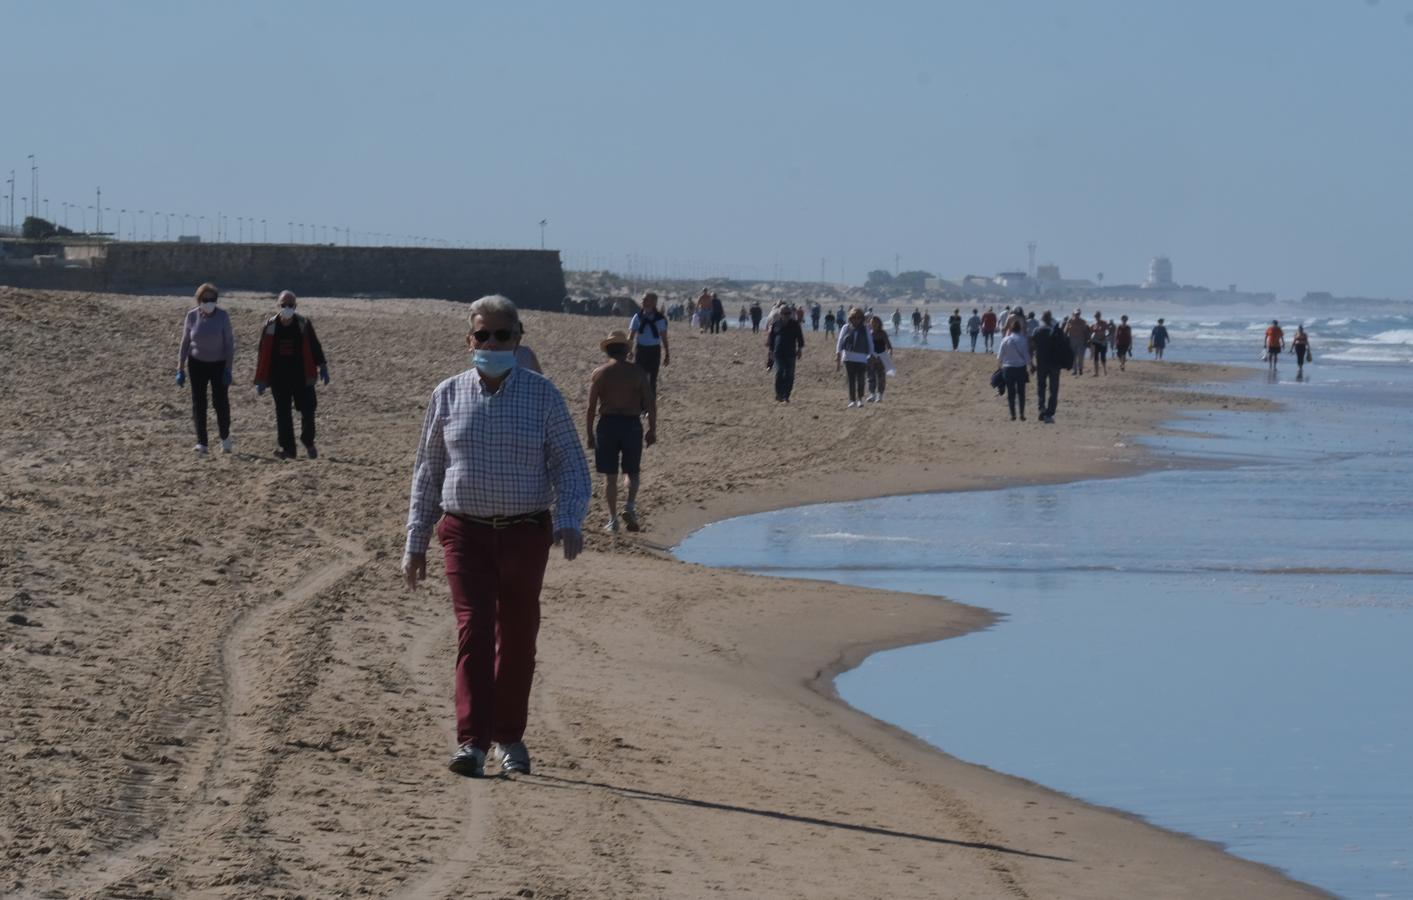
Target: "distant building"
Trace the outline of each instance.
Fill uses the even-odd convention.
[[[1017,289],[1025,286],[1028,280],[1028,276],[1026,272],[1019,272],[1013,271],[998,273],[993,280],[993,283],[998,286],[1009,289]]]
[[[1143,284],[1144,288],[1153,289],[1170,288],[1174,286],[1172,264],[1168,257],[1164,256],[1153,257],[1150,262],[1147,280]]]
[[[1325,303],[1333,301],[1334,297],[1332,293],[1327,291],[1316,291],[1312,292],[1308,292],[1304,295],[1303,302],[1310,303]]]
[[[201,243],[202,241],[200,235],[179,235],[176,240],[180,243]]]
[[[1036,276],[1037,280],[1044,282],[1058,282],[1062,280],[1059,266],[1050,262],[1049,264],[1042,264],[1037,267]]]

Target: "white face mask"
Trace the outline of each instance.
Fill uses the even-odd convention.
[[[281,307],[279,310],[279,315],[282,320],[289,321],[295,314],[295,309],[292,307]]]
[[[200,303],[200,307],[203,313],[209,314],[215,311],[217,305],[215,301],[204,301]]]

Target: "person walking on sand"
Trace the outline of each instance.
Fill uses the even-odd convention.
[[[540,617],[539,599],[551,543],[562,544],[564,559],[573,560],[582,549],[582,524],[592,491],[586,458],[564,398],[546,377],[516,368],[514,350],[519,339],[518,310],[508,298],[494,294],[471,303],[467,343],[472,368],[440,383],[428,402],[412,478],[402,574],[409,590],[426,578],[426,553],[434,527],[445,553],[445,568],[458,629],[455,671],[456,749],[448,767],[459,775],[482,778],[489,751],[505,773],[530,773],[532,764],[524,742]]]
[[[978,313],[978,310],[974,308],[970,317],[967,321],[966,326],[970,341],[970,351],[974,353],[976,349],[977,342],[981,329],[982,320]]]
[[[862,407],[864,403],[867,364],[873,354],[872,341],[865,327],[864,312],[857,307],[850,309],[847,325],[841,329],[836,346],[836,373],[842,365],[846,372],[849,397],[848,409]]]
[[[988,307],[987,311],[982,315],[980,323],[980,332],[983,338],[984,352],[992,352],[993,348],[994,337],[997,325],[997,318],[993,307]]]
[[[924,311],[921,322],[922,336],[922,342],[927,343],[928,337],[931,327],[931,321],[930,312]]]
[[[1120,322],[1114,331],[1114,347],[1119,361],[1120,371],[1124,371],[1126,367],[1126,360],[1132,353],[1132,329],[1128,321],[1127,314],[1120,316]]]
[[[204,456],[208,451],[208,385],[211,405],[215,408],[219,435],[223,452],[230,453],[234,447],[230,433],[229,387],[232,382],[235,341],[230,318],[226,311],[218,307],[218,289],[210,283],[203,283],[195,292],[196,306],[187,312],[183,321],[175,383],[179,388],[185,385],[190,374],[193,418],[196,436],[195,453]]]
[[[954,309],[954,311],[948,319],[949,334],[951,338],[952,350],[955,351],[959,349],[963,321],[959,309]]]
[[[810,306],[809,315],[812,327],[811,330],[817,332],[820,328],[822,309],[818,301],[814,301]]]
[[[1283,332],[1279,326],[1278,321],[1273,319],[1270,326],[1266,330],[1264,339],[1265,355],[1269,365],[1269,371],[1275,372],[1279,355],[1283,351],[1285,344]]]
[[[881,403],[886,389],[887,372],[890,367],[892,345],[881,317],[874,316],[869,320],[873,354],[867,360],[867,372],[868,402]]]
[[[893,332],[894,336],[897,336],[899,332],[902,319],[900,308],[896,308],[892,316]]]
[[[826,336],[834,334],[836,330],[836,320],[834,310],[829,310],[825,312],[824,323],[824,331]]]
[[[293,460],[296,454],[291,406],[301,414],[300,440],[310,460],[318,458],[315,440],[316,378],[325,385],[329,384],[328,364],[311,320],[296,311],[297,297],[287,289],[278,295],[278,313],[266,320],[261,334],[254,382],[258,395],[270,388],[276,415],[277,437],[276,457]]]
[[[709,289],[704,288],[696,301],[696,312],[699,331],[705,332],[710,328],[713,304],[712,303],[712,295]]]
[[[762,309],[758,299],[752,299],[749,310],[753,333],[758,333],[760,327],[762,316]]]
[[[1303,378],[1303,367],[1310,357],[1308,336],[1302,325],[1298,325],[1297,330],[1292,339],[1291,346],[1297,365],[1297,379]]]
[[[1071,350],[1069,338],[1054,321],[1050,311],[1042,312],[1039,326],[1029,338],[1031,372],[1036,376],[1037,390],[1037,417],[1042,423],[1053,424],[1057,406],[1061,370],[1067,367]]]
[[[1108,323],[1102,319],[1102,313],[1096,309],[1094,322],[1090,330],[1090,345],[1092,356],[1091,363],[1094,377],[1099,376],[1101,365],[1103,369],[1103,374],[1107,375],[1107,357]]]
[[[788,304],[781,308],[781,314],[772,325],[767,335],[768,367],[773,365],[775,372],[774,390],[777,402],[789,403],[793,388],[797,361],[802,357],[804,345],[803,328]]]
[[[590,378],[586,423],[587,447],[595,452],[595,469],[604,476],[604,494],[610,517],[604,530],[616,534],[620,526],[617,504],[617,483],[620,461],[627,485],[627,498],[623,509],[622,522],[629,532],[637,532],[640,526],[636,511],[636,500],[639,488],[641,460],[644,447],[651,447],[656,439],[656,412],[655,391],[643,369],[628,362],[629,338],[625,332],[613,331],[600,344],[600,348],[610,358],[608,362],[593,371]],[[641,418],[646,413],[649,427],[644,434]]]
[[[1024,333],[1023,320],[1013,319],[1011,324],[997,351],[998,364],[1002,372],[1011,419],[1016,420],[1018,411],[1020,420],[1025,421],[1025,386],[1028,379],[1027,368],[1030,361],[1029,343]]]
[[[645,372],[653,392],[657,391],[659,368],[670,364],[670,350],[668,338],[668,322],[658,309],[658,297],[655,292],[649,291],[643,295],[640,311],[630,319],[629,332],[633,337],[628,357]]]
[[[1163,359],[1164,351],[1170,340],[1168,331],[1165,326],[1163,318],[1158,318],[1156,326],[1150,331],[1149,350],[1155,355],[1155,359],[1159,361]]]
[[[1072,374],[1077,375],[1084,375],[1084,359],[1090,338],[1090,328],[1078,307],[1066,321],[1064,332],[1070,340],[1074,362]]]
[[[743,304],[740,309],[738,320],[738,327],[743,331],[746,327],[749,319],[747,307]]]

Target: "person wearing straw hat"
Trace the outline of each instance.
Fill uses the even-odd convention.
[[[631,338],[625,331],[615,330],[600,342],[600,348],[609,358],[608,362],[593,371],[590,381],[586,420],[587,447],[595,452],[595,469],[604,476],[604,493],[610,516],[604,530],[616,534],[620,527],[617,500],[617,482],[620,463],[627,488],[627,498],[623,508],[622,525],[634,533],[640,529],[636,508],[643,448],[655,443],[656,411],[655,392],[647,374],[641,367],[627,361]],[[644,412],[648,418],[648,429],[644,433],[641,418]]]

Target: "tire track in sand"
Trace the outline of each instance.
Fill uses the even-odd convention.
[[[208,844],[214,836],[238,830],[240,819],[249,817],[248,803],[269,790],[261,787],[262,772],[279,761],[265,760],[251,707],[252,685],[257,679],[257,665],[249,648],[256,637],[277,631],[267,625],[303,612],[325,592],[369,562],[370,556],[359,544],[317,531],[323,543],[343,553],[340,557],[312,571],[288,590],[239,611],[226,628],[221,644],[218,676],[203,676],[200,689],[160,717],[164,723],[188,722],[186,732],[208,731],[193,742],[187,771],[201,773],[178,784],[170,803],[181,810],[157,820],[151,809],[167,798],[154,796],[151,772],[157,766],[135,766],[118,809],[120,819],[109,850],[59,875],[48,885],[30,887],[15,896],[24,900],[50,900],[80,896],[149,896],[165,887],[174,867],[195,859],[230,860]],[[285,635],[284,640],[302,641],[304,634]]]

